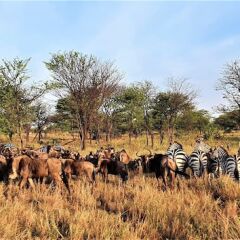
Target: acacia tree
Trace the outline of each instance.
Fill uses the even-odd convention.
[[[144,125],[146,132],[146,144],[148,147],[149,143],[149,134],[151,138],[151,146],[153,149],[154,145],[154,133],[153,128],[152,109],[152,104],[155,94],[154,88],[153,84],[149,81],[145,81],[141,83],[139,83],[139,90],[143,97],[143,102],[144,120]]]
[[[159,121],[159,128],[161,132],[163,127],[165,123],[167,128],[168,138],[169,142],[172,142],[174,137],[174,131],[176,126],[177,118],[183,114],[184,112],[194,108],[193,101],[195,99],[196,95],[195,91],[191,87],[186,81],[185,79],[169,79],[169,87],[168,91],[158,93],[154,101],[153,109],[154,109],[153,113]]]
[[[47,109],[47,106],[45,105],[41,102],[37,102],[34,106],[33,109],[35,117],[34,122],[34,123],[36,130],[36,134],[34,138],[38,137],[38,142],[42,142],[41,141],[43,137],[43,134],[44,130],[51,121],[51,117]]]
[[[221,105],[220,110],[224,112],[234,111],[235,114],[237,114],[237,117],[240,118],[240,60],[235,60],[234,62],[227,64],[226,65],[222,73],[222,77],[220,78],[218,83],[217,90],[222,91],[223,95],[223,99],[224,98],[228,101],[229,105],[230,106],[222,106]]]
[[[140,129],[143,125],[144,117],[144,110],[143,106],[144,98],[142,91],[140,91],[139,87],[133,85],[122,89],[121,93],[116,97],[117,105],[116,115],[115,118],[118,119],[118,124],[120,125],[124,125],[123,127],[128,131],[129,139],[129,144],[131,144],[131,140],[134,133],[137,134]]]
[[[3,60],[0,66],[1,91],[0,97],[1,107],[1,117],[4,121],[7,127],[7,131],[10,139],[10,141],[14,133],[18,133],[19,139],[20,137],[21,147],[23,147],[23,138],[22,134],[24,126],[31,123],[32,119],[32,110],[31,106],[34,101],[44,94],[48,86],[45,82],[43,85],[36,86],[35,84],[30,85],[27,81],[30,78],[28,74],[27,66],[30,60],[31,59],[22,59],[16,58],[11,61]]]
[[[109,98],[108,98],[105,100],[101,109],[102,114],[103,112],[104,123],[105,121],[106,136],[106,140],[107,142],[111,142],[113,128],[114,126],[114,116],[116,112],[117,108],[117,96],[116,94],[112,94],[114,95]]]
[[[93,117],[102,105],[105,99],[110,96],[118,84],[122,77],[122,76],[112,62],[102,62],[92,55],[88,56],[75,51],[54,54],[53,53],[49,62],[45,62],[46,66],[52,74],[53,83],[55,84],[57,88],[62,90],[61,93],[66,97],[70,97],[71,108],[74,109],[74,117],[76,121],[80,139],[80,148],[81,150],[85,148],[86,135],[91,124],[92,115]]]

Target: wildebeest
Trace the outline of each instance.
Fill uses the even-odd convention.
[[[89,153],[90,154],[86,156],[86,161],[87,161],[91,162],[96,168],[98,165],[98,161],[99,159],[98,154],[93,154],[92,151]]]
[[[107,181],[108,179],[108,174],[115,175],[119,175],[124,183],[126,181],[128,180],[128,172],[124,163],[122,162],[111,159],[105,159],[104,161],[103,159],[99,167],[98,172],[101,172],[104,180]]]
[[[146,164],[149,160],[149,159],[153,157],[152,153],[149,149],[145,149],[150,153],[148,154],[144,154],[140,155],[138,154],[139,152],[136,153],[136,155],[140,161],[143,168],[144,173],[145,172],[147,171],[146,166],[147,166]]]
[[[86,175],[88,178],[90,182],[94,183],[95,181],[95,174],[96,174],[94,165],[90,162],[86,161],[81,161],[69,159],[67,159],[64,164],[64,171],[69,180],[70,178],[71,180],[72,175],[79,177],[83,175]]]
[[[148,159],[147,161],[143,162],[143,165],[144,173],[150,173],[154,172],[158,181],[159,177],[162,177],[165,190],[167,187],[167,176],[169,176],[170,177],[171,185],[170,185],[172,190],[174,187],[174,182],[176,174],[179,174],[184,176],[189,179],[189,175],[183,172],[179,171],[175,162],[166,155],[162,154],[155,154],[153,157]]]
[[[133,172],[135,174],[140,172],[142,168],[142,166],[141,159],[134,159],[136,160],[132,160],[127,164],[127,168],[129,172]]]
[[[120,161],[124,163],[124,164],[128,164],[131,160],[131,158],[127,153],[125,149],[122,149],[121,151],[117,153],[119,160]]]
[[[0,181],[4,181],[6,182],[8,178],[8,164],[6,158],[2,155],[0,155]]]
[[[20,188],[23,188],[27,182],[34,188],[34,184],[32,179],[42,179],[46,177],[50,176],[55,183],[58,184],[62,181],[66,187],[69,193],[70,193],[70,191],[68,181],[62,167],[62,164],[60,160],[56,158],[41,158],[39,159],[25,155],[21,155],[21,156],[16,157],[13,159],[12,166],[12,173],[9,177],[9,178],[15,180],[18,176],[22,177],[19,184]]]

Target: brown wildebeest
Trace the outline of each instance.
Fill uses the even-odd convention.
[[[131,158],[127,153],[125,149],[122,149],[119,153],[119,160],[125,164],[128,164],[131,160]]]
[[[21,155],[26,155],[30,157],[31,158],[33,158],[41,160],[47,160],[49,156],[48,153],[42,152],[36,150],[32,150],[25,149],[21,150]]]
[[[122,162],[116,160],[108,159],[102,161],[98,170],[98,172],[101,172],[103,177],[104,181],[107,181],[108,179],[108,174],[116,175],[120,175],[120,176],[123,181],[124,182],[128,180],[128,172],[126,168],[126,165]]]
[[[7,181],[8,177],[8,164],[6,158],[2,155],[0,155],[0,181]]]
[[[71,176],[74,175],[78,177],[82,176],[83,175],[87,176],[87,177],[91,183],[94,183],[95,181],[95,169],[94,165],[90,162],[86,161],[81,161],[69,159],[66,159],[64,165],[64,171],[69,180],[70,178],[71,180]]]
[[[184,176],[189,179],[189,175],[185,173],[178,170],[177,167],[176,162],[169,158],[168,157],[167,155],[160,154],[156,154],[151,158],[150,158],[145,162],[143,162],[144,169],[144,173],[146,171],[150,173],[153,172],[154,172],[158,181],[159,177],[162,177],[164,185],[164,188],[167,189],[167,175],[168,177],[169,175],[171,184],[170,185],[171,189],[175,188],[174,187],[174,183],[176,175],[177,174],[179,174]]]
[[[69,193],[70,193],[70,191],[67,178],[62,168],[62,164],[60,160],[56,158],[52,158],[44,159],[45,158],[38,159],[32,158],[26,155],[23,155],[16,157],[13,159],[12,166],[12,174],[8,177],[11,179],[16,179],[19,175],[21,178],[20,183],[19,185],[22,189],[27,182],[34,188],[33,178],[39,179],[43,179],[45,177],[51,176],[52,180],[57,184],[59,184],[62,180],[66,187]],[[61,179],[61,175],[62,173],[62,177]]]

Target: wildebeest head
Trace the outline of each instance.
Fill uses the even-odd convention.
[[[144,173],[148,172],[149,164],[149,160],[153,158],[153,156],[152,152],[148,149],[145,149],[150,153],[148,154],[138,155],[138,151],[136,154],[136,155],[140,161],[143,169],[143,172],[146,172]]]
[[[127,165],[127,166],[129,170],[129,171],[138,172],[142,166],[141,161],[141,159],[137,159],[130,161]]]

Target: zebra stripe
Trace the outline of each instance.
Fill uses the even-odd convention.
[[[240,183],[240,152],[239,150],[238,155],[236,155],[236,163],[237,167],[236,165],[237,175],[237,179]]]
[[[199,177],[202,176],[203,173],[206,172],[207,168],[207,155],[203,151],[197,150],[198,151],[193,151],[189,159],[188,164],[192,171],[194,175],[195,176]]]
[[[235,157],[229,156],[226,160],[226,166],[225,173],[231,177],[232,179],[236,179],[236,177],[235,172],[237,167],[236,162],[236,161]]]
[[[218,148],[214,150],[213,154],[217,159],[219,162],[219,169],[220,175],[222,174],[226,174],[230,176],[232,179],[236,179],[236,175],[235,175],[237,168],[236,160],[234,157],[230,156],[229,155],[227,151],[222,147],[218,147]]]
[[[188,158],[185,152],[181,149],[175,149],[167,152],[168,157],[174,161],[175,161],[179,171],[180,171],[184,172],[186,168],[187,164]]]

